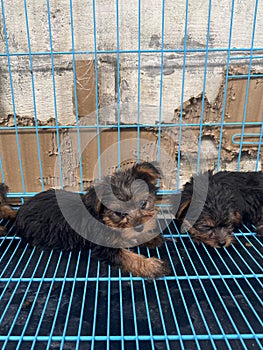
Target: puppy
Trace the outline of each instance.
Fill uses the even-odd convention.
[[[258,233],[263,235],[263,173],[259,172],[229,172],[225,171],[214,174],[210,171],[203,174],[192,177],[190,181],[185,184],[181,196],[177,195],[173,196],[173,207],[175,212],[175,216],[181,225],[181,231],[188,231],[196,242],[202,242],[209,246],[217,248],[230,246],[235,241],[232,232],[242,225],[250,226],[254,224]]]
[[[11,208],[6,202],[7,197],[8,189],[7,185],[3,183],[0,183],[0,219],[14,219],[16,215],[16,211]],[[2,235],[6,233],[6,231],[5,227],[1,226],[0,227],[0,235]]]
[[[161,245],[163,239],[154,232],[156,225],[156,201],[157,181],[161,176],[160,171],[154,166],[149,163],[138,164],[127,170],[105,177],[103,181],[92,187],[86,193],[81,195],[63,190],[48,190],[40,193],[33,197],[20,208],[15,219],[13,232],[27,241],[32,245],[42,249],[72,250],[87,249],[92,249],[92,256],[108,263],[134,275],[151,278],[157,278],[168,273],[168,268],[164,262],[156,258],[147,258],[143,255],[139,255],[125,248],[141,244],[148,240],[151,246]]]

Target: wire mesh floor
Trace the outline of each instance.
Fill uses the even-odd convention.
[[[167,240],[162,248],[151,250],[138,247],[138,251],[150,256],[156,256],[169,261],[172,269],[171,275],[158,280],[151,281],[132,276],[106,266],[92,259],[90,252],[80,253],[40,252],[24,243],[18,238],[12,236],[12,227],[7,236],[0,239],[0,349],[96,349],[100,350],[137,349],[221,349],[263,349],[263,259],[263,240],[247,229],[236,233],[236,244],[229,248],[220,250],[195,245],[187,234],[179,236],[176,225],[173,221],[164,232]],[[160,225],[165,224],[167,216],[161,207]]]

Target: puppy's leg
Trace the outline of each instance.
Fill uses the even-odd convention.
[[[156,258],[147,258],[143,255],[139,255],[133,252],[126,249],[121,249],[119,255],[120,260],[119,261],[121,269],[124,271],[132,273],[135,276],[150,278],[157,278],[169,274],[170,270],[166,263]]]

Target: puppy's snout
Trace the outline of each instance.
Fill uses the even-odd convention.
[[[142,232],[144,227],[144,226],[145,225],[141,224],[139,225],[138,225],[134,227],[135,231],[140,232]]]
[[[220,247],[224,247],[226,245],[226,241],[224,240],[220,240],[218,243]]]

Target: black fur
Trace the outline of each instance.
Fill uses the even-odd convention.
[[[214,174],[210,171],[208,172],[191,178],[190,182],[185,184],[182,192],[181,197],[177,195],[173,197],[173,204],[176,218],[182,223],[181,231],[188,229],[196,241],[201,241],[213,247],[229,246],[233,241],[232,231],[244,225],[248,226],[255,225],[259,234],[263,234],[263,173],[259,172],[229,172],[225,171]],[[180,205],[177,204],[180,199]]]

